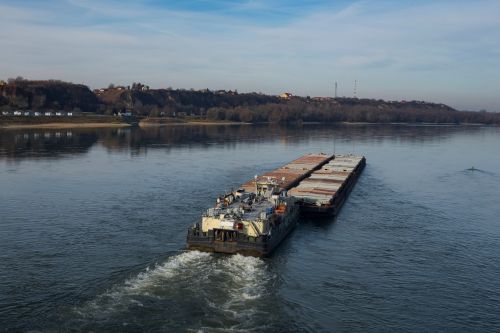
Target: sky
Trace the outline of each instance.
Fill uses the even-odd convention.
[[[286,92],[304,96],[334,96],[334,82],[338,82],[338,96],[354,96],[354,81],[357,80],[357,97],[393,100],[423,100],[447,104],[461,110],[485,110],[500,112],[500,1],[496,0],[397,0],[364,0],[358,1],[336,0],[213,0],[184,0],[172,1],[150,0],[0,0],[0,79],[19,76],[31,79],[56,79],[85,84],[92,88],[105,87],[111,83],[126,85],[139,81],[155,88],[236,89],[240,92],[260,92],[271,94]]]

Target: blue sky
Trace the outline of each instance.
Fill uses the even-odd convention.
[[[394,100],[425,100],[445,103],[460,109],[500,111],[500,1],[487,0],[465,1],[460,0],[412,1],[364,0],[360,1],[334,0],[289,1],[279,0],[197,0],[175,1],[147,0],[138,1],[58,0],[51,1],[33,0],[0,0],[0,79],[21,75],[28,78],[57,78],[96,87],[140,81],[155,87],[233,89],[244,92],[254,91],[275,94],[286,90],[299,95],[332,96],[334,81],[338,82],[340,96],[352,96],[354,80],[358,80],[358,96]]]

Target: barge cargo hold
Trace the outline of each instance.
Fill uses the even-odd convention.
[[[309,177],[301,181],[299,185],[288,191],[288,195],[296,198],[302,214],[306,215],[310,214],[331,215],[337,215],[347,197],[354,186],[358,178],[366,164],[366,160],[364,156],[347,155],[336,155],[335,158],[318,170],[314,171]]]
[[[215,207],[207,210],[203,215],[201,221],[188,229],[187,242],[188,249],[233,254],[237,253],[255,256],[267,256],[275,249],[294,227],[298,221],[299,215],[299,207],[296,203],[296,198],[287,195],[288,190],[332,160],[335,157],[324,154],[310,154],[301,157],[278,169],[258,176],[244,184],[236,191],[224,195],[218,198]]]

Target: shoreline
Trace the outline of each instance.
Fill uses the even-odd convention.
[[[79,128],[115,128],[134,127],[136,126],[141,128],[171,126],[191,126],[200,125],[209,126],[222,125],[226,126],[245,125],[252,125],[251,123],[237,122],[215,122],[193,121],[187,121],[185,122],[167,122],[163,123],[157,122],[140,122],[136,125],[128,123],[97,122],[62,122],[40,123],[10,124],[0,124],[0,130],[19,129],[35,129],[39,128],[44,129],[56,129]]]
[[[58,123],[56,122],[54,123],[27,124],[20,124],[0,125],[0,129],[32,129],[41,128],[56,129],[79,128],[113,128],[130,127],[133,125],[126,123],[95,123],[91,122],[87,123],[76,123],[62,122]]]
[[[121,122],[61,122],[39,123],[22,123],[0,124],[0,130],[19,129],[35,129],[39,128],[44,129],[57,129],[80,128],[116,128],[135,127],[144,128],[170,126],[225,126],[255,125],[264,124],[273,124],[268,122],[260,123],[235,122],[201,121],[195,121],[169,122],[140,121],[136,124]],[[332,123],[310,122],[303,122],[302,126],[315,125],[346,125],[350,126],[363,125],[392,125],[415,126],[497,126],[492,124],[470,123],[464,123],[460,124],[452,123],[411,123],[407,122],[395,123],[379,123],[357,122],[340,122]],[[285,124],[276,124],[279,125],[287,125]]]
[[[237,122],[203,122],[193,121],[190,121],[186,122],[176,122],[166,123],[144,122],[139,122],[138,127],[143,128],[153,127],[174,126],[180,126],[201,125],[209,126],[220,125],[226,126],[245,125],[252,125],[251,123]]]
[[[183,118],[161,117],[147,117],[139,120],[137,125],[140,127],[156,127],[160,126],[181,125],[243,125],[250,124],[252,123],[232,121],[220,120],[195,119],[189,118]]]

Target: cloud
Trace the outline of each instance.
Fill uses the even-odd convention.
[[[0,5],[0,41],[3,51],[0,73],[6,76],[49,77],[87,83],[94,87],[106,85],[110,82],[125,83],[140,80],[155,86],[171,86],[203,88],[236,88],[241,91],[261,91],[272,93],[289,90],[306,95],[326,95],[330,93],[333,80],[350,87],[355,78],[360,81],[360,96],[389,98],[424,99],[428,96],[464,108],[476,107],[490,109],[500,106],[500,101],[481,85],[485,84],[498,86],[500,45],[497,33],[500,29],[500,3],[493,1],[442,1],[403,5],[399,2],[381,1],[350,2],[341,6],[327,1],[314,1],[307,7],[296,1],[218,1],[214,2],[186,1],[183,6],[152,5],[150,1],[108,1],[58,0],[49,5],[38,2],[6,2]],[[344,94],[349,95],[351,89],[345,89]]]

